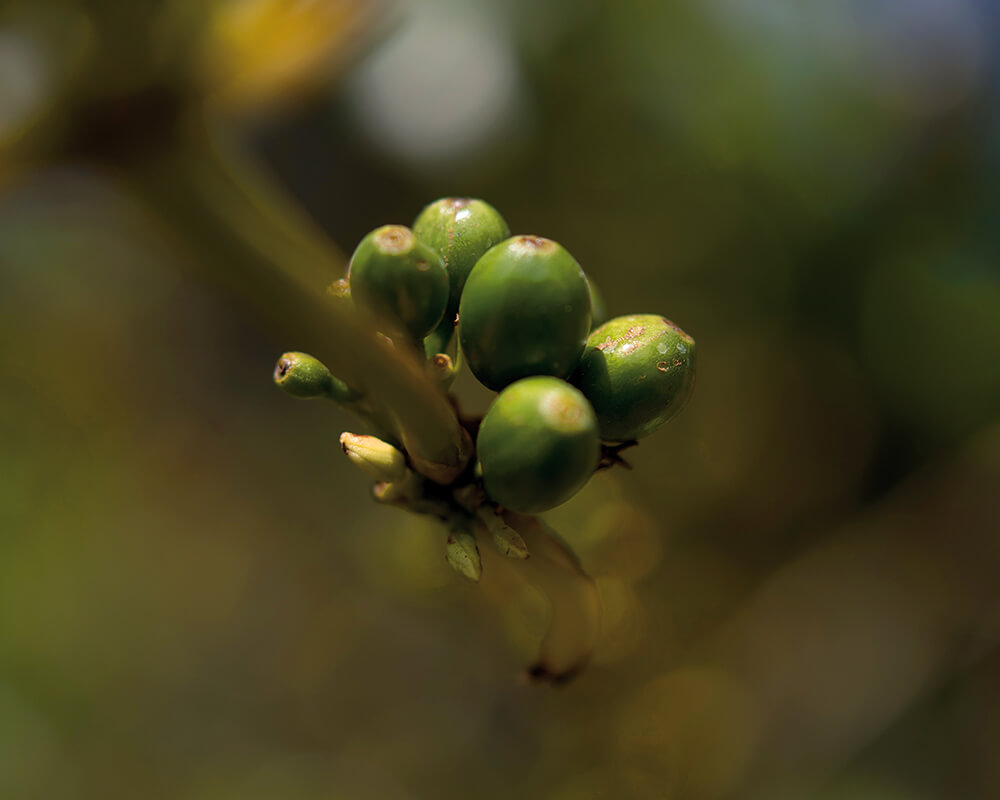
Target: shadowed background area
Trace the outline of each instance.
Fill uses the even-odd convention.
[[[971,800],[1000,796],[1000,588],[1000,16],[990,0],[670,0],[414,0],[394,3],[357,0],[8,0],[0,5],[0,796],[16,798],[400,798]],[[605,620],[592,666],[562,689],[520,685],[516,676],[536,650],[547,613],[540,597],[516,587],[490,594],[460,580],[443,561],[443,529],[370,502],[368,482],[339,451],[338,434],[363,425],[330,403],[291,400],[271,384],[270,369],[283,350],[311,350],[267,319],[264,287],[219,288],[220,261],[123,177],[174,146],[174,125],[188,114],[241,146],[331,238],[329,282],[363,234],[383,223],[409,224],[425,203],[446,194],[487,198],[514,230],[560,240],[602,289],[611,314],[663,313],[698,340],[698,385],[686,411],[627,455],[635,470],[601,472],[568,504],[546,515],[597,581]],[[465,373],[456,386],[466,408],[483,411],[492,396]]]

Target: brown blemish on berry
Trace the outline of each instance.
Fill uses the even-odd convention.
[[[535,235],[522,235],[514,237],[511,243],[511,248],[524,254],[530,254],[551,252],[555,250],[557,246],[555,242],[547,238]]]
[[[558,392],[550,392],[541,400],[540,411],[553,427],[567,431],[575,431],[583,429],[587,423],[585,410],[580,404]]]
[[[413,235],[406,227],[395,225],[389,225],[380,229],[376,235],[376,245],[381,251],[394,254],[402,253],[411,248],[415,240]]]
[[[657,370],[664,373],[668,370],[668,365],[666,361],[659,361],[656,366]]]
[[[568,426],[573,425],[578,422],[582,415],[582,410],[578,405],[564,402],[563,403],[553,404],[553,412],[557,419]]]
[[[283,379],[291,368],[293,364],[292,358],[283,357],[277,362],[274,374],[275,380]]]
[[[617,346],[622,343],[641,336],[645,330],[645,326],[631,326],[620,338],[612,339],[609,335],[605,341],[596,345],[597,349],[603,351],[609,348]]]

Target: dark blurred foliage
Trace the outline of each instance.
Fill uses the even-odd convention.
[[[0,796],[16,798],[631,798],[815,798],[819,800],[972,800],[1000,796],[995,745],[1000,715],[1000,435],[1000,128],[1000,16],[990,0],[674,0],[658,3],[629,0],[428,0],[381,8],[349,58],[305,58],[280,79],[282,64],[343,36],[308,23],[319,2],[235,0],[237,22],[205,40],[197,3],[162,3],[163,56],[149,72],[125,70],[129,56],[99,48],[105,67],[87,66],[93,20],[111,17],[123,52],[142,49],[121,20],[146,4],[104,2],[0,5],[0,435]],[[178,98],[225,60],[260,59],[227,105],[199,95],[215,122],[243,138],[346,253],[375,225],[410,222],[425,202],[446,194],[484,196],[516,230],[559,239],[600,286],[612,313],[665,313],[698,340],[698,389],[685,413],[630,454],[635,470],[603,473],[550,519],[599,583],[606,621],[594,665],[563,690],[519,686],[514,677],[536,647],[545,610],[524,591],[486,598],[445,566],[440,529],[368,502],[366,483],[339,453],[337,435],[360,424],[334,407],[286,398],[268,380],[276,355],[309,343],[281,340],[245,308],[203,282],[175,231],[89,160],[32,139],[33,123],[174,77]],[[469,408],[484,408],[489,396],[464,374],[457,387]],[[273,20],[239,28],[239,8]],[[308,82],[307,100],[274,103]],[[129,152],[143,127],[111,142]],[[306,24],[277,24],[282,12],[306,14]]]

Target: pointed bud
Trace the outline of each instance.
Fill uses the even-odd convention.
[[[509,558],[520,560],[528,558],[530,554],[527,547],[526,543],[517,531],[506,525],[491,532],[494,544],[499,552]]]
[[[346,384],[332,375],[324,364],[310,354],[299,352],[287,352],[281,356],[275,366],[274,375],[275,384],[291,395],[300,398],[311,398],[324,397],[342,403],[350,403],[358,399],[358,394]]]
[[[404,478],[408,471],[403,453],[398,449],[376,437],[367,435],[358,435],[346,432],[340,436],[340,443],[345,453],[352,462],[368,475],[378,481],[389,483],[398,481]]]
[[[487,528],[491,535],[495,546],[500,553],[510,558],[524,560],[530,555],[525,541],[515,529],[506,524],[502,517],[493,510],[483,505],[477,510],[477,515]]]
[[[482,573],[481,557],[474,536],[470,533],[461,529],[452,529],[449,534],[446,549],[446,561],[462,576],[472,581],[479,581]]]

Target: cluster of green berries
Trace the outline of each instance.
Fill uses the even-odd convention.
[[[484,386],[499,393],[479,425],[476,439],[477,471],[487,498],[498,506],[517,512],[538,513],[563,503],[581,489],[600,464],[607,447],[646,437],[674,416],[686,402],[694,382],[695,344],[692,338],[665,317],[647,314],[623,316],[604,321],[603,302],[573,256],[557,242],[535,235],[511,236],[507,223],[493,207],[480,199],[444,198],[425,207],[411,227],[384,225],[366,235],[351,257],[347,284],[339,289],[360,311],[370,313],[388,338],[411,344],[429,359],[445,359],[455,335],[469,369]],[[319,381],[302,369],[303,380],[327,395],[349,396],[349,389],[330,376]],[[306,391],[286,376],[278,382],[294,394]]]

